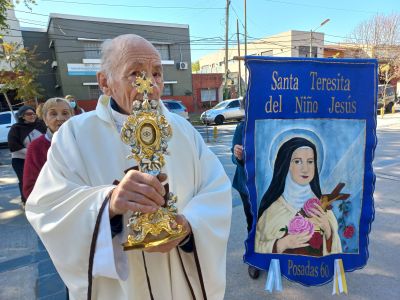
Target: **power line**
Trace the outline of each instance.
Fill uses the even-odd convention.
[[[111,31],[108,28],[118,28],[132,30],[132,27],[118,25],[116,24],[107,22],[107,19],[104,19],[104,21],[90,21],[91,23],[95,23],[100,26],[107,27],[108,30],[109,31],[105,33],[116,34],[121,34],[121,32]],[[18,21],[22,20],[24,23],[36,25],[47,25],[47,22],[45,23],[41,21],[37,21],[35,20],[22,18],[20,19],[15,19],[9,18],[9,20],[13,20]],[[86,33],[100,34],[104,34],[104,31],[100,32],[98,31],[94,32],[80,29],[81,28],[62,27],[62,29],[69,30]],[[144,29],[141,28],[140,30],[145,32],[161,34],[165,34],[165,32],[161,31],[154,30]],[[176,33],[168,33],[169,36],[182,36],[182,34]],[[190,36],[189,34],[189,38],[206,38],[208,37]],[[44,23],[42,24],[34,24],[37,22]],[[83,22],[88,22],[85,20],[80,20]],[[171,40],[166,38],[165,40],[169,41]],[[36,22],[34,23],[30,23],[30,21]],[[124,20],[121,20],[122,24]],[[28,20],[29,21],[24,21],[24,20]],[[136,24],[131,24],[134,25]]]
[[[78,29],[79,28],[65,27],[63,25],[62,29],[66,31],[69,30],[76,32],[80,32],[94,34],[98,35],[106,33],[111,34],[119,34],[122,32],[110,31],[102,31],[100,34],[99,31],[90,31]],[[223,42],[222,38],[218,37],[198,37],[198,39],[191,39],[190,43],[194,43],[200,41],[214,40],[214,42],[208,44],[222,44]],[[290,36],[290,34],[285,34],[287,35],[283,35],[268,37],[262,37],[264,38],[248,36],[251,39],[260,41],[252,43],[274,43],[271,41],[264,41],[267,39],[282,38],[286,36]],[[60,40],[74,40],[80,36],[76,35],[61,34],[51,33],[51,36],[61,36]],[[112,28],[116,28],[133,29],[130,27],[115,26],[112,24],[98,24]],[[174,44],[180,44],[189,43],[189,41],[185,40],[181,41],[177,40],[178,41],[174,41]],[[10,28],[10,30],[25,32],[30,30],[23,30],[14,28]],[[155,33],[165,33],[160,31],[150,30],[142,30],[145,31]],[[304,32],[304,36],[306,36],[306,41],[308,38],[308,32]],[[35,20],[27,19],[20,19],[27,22]],[[286,42],[286,40],[281,40],[283,41],[276,40],[275,43],[282,42]],[[228,40],[232,41],[234,40],[232,37]],[[165,40],[170,41],[170,38]],[[175,34],[180,36],[182,34]],[[10,19],[11,20],[18,20],[16,19]],[[28,38],[34,38],[33,36]],[[244,35],[241,33],[242,37]],[[194,38],[194,36],[191,37]]]
[[[282,4],[292,5],[296,6],[320,8],[330,10],[334,10],[350,12],[354,12],[371,14],[375,14],[378,12],[371,11],[359,10],[347,8],[330,7],[326,6],[316,5],[311,4],[307,4],[303,2],[298,3],[296,2],[283,1],[273,0],[263,0],[266,2],[270,2]]]
[[[142,5],[138,5],[116,4],[99,3],[87,2],[76,2],[72,1],[56,0],[40,0],[43,1],[48,2],[65,3],[69,4],[88,5],[97,6],[118,7],[139,8],[165,9],[184,9],[195,10],[199,9],[208,10],[222,10],[226,8],[216,7],[201,7],[179,6],[160,6]]]

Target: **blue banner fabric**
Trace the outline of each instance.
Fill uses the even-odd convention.
[[[377,61],[373,59],[319,59],[249,56],[244,59],[249,72],[249,81],[245,104],[246,110],[244,143],[245,157],[245,168],[253,218],[253,225],[246,242],[246,251],[244,260],[259,268],[268,270],[271,259],[279,259],[282,275],[288,279],[306,285],[321,285],[333,279],[335,259],[342,259],[344,271],[352,271],[366,265],[368,257],[368,236],[374,215],[373,197],[375,178],[372,167],[376,137],[377,90],[378,86]]]

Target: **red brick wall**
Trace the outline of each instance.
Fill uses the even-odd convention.
[[[194,102],[196,107],[196,111],[199,112],[204,111],[203,104],[201,101],[201,89],[205,89],[209,88],[218,90],[221,86],[223,81],[221,73],[211,73],[209,74],[192,74],[193,94]],[[218,99],[219,96],[217,92],[215,101],[212,101],[212,105],[223,99]]]
[[[192,96],[163,96],[162,99],[166,99],[179,100],[187,107],[189,113],[194,111],[193,98]],[[97,104],[97,100],[77,100],[79,106],[81,107],[86,111],[90,111],[95,109]]]
[[[182,104],[184,104],[189,112],[194,112],[195,110],[194,105],[193,96],[177,96],[173,95],[175,96],[162,96],[161,99],[166,99],[177,100],[182,101]]]
[[[94,110],[96,108],[97,102],[99,100],[77,100],[78,106],[79,106],[85,110],[86,112],[89,111]]]

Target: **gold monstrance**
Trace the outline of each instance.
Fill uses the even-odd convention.
[[[127,158],[134,158],[138,163],[140,171],[156,176],[160,174],[161,170],[165,163],[164,156],[168,154],[167,149],[168,146],[167,141],[172,135],[172,130],[164,115],[162,115],[158,100],[149,100],[147,95],[153,91],[153,85],[143,71],[142,76],[138,76],[133,84],[138,93],[143,94],[143,102],[136,100],[133,102],[132,113],[128,117],[123,126],[121,132],[121,137],[122,141],[131,147],[131,155]],[[160,207],[155,213],[147,213],[135,212],[130,218],[127,226],[129,230],[127,241],[123,244],[124,250],[143,249],[157,246],[182,237],[187,233],[183,226],[177,223],[175,217],[177,210],[176,205],[177,197],[171,193],[168,193],[165,207]]]

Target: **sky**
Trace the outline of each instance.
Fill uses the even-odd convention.
[[[15,12],[21,26],[46,28],[49,14],[53,13],[133,20],[182,24],[188,24],[190,32],[192,63],[207,54],[225,48],[225,14],[226,0],[195,0],[187,1],[179,0],[157,1],[139,1],[117,0],[110,2],[103,0],[36,0],[37,5],[32,5],[32,12],[22,3],[16,5]],[[325,33],[325,44],[333,44],[344,40],[354,29],[360,23],[370,19],[377,14],[383,14],[400,13],[400,0],[338,0],[334,1],[308,0],[297,1],[293,0],[247,0],[247,25],[248,41],[265,37],[290,30],[301,30],[308,31],[316,29],[326,18],[331,20],[316,31]],[[244,0],[231,0],[229,14],[229,37],[231,45],[236,44],[236,20],[239,20],[239,31],[241,35],[241,44],[244,40]]]

